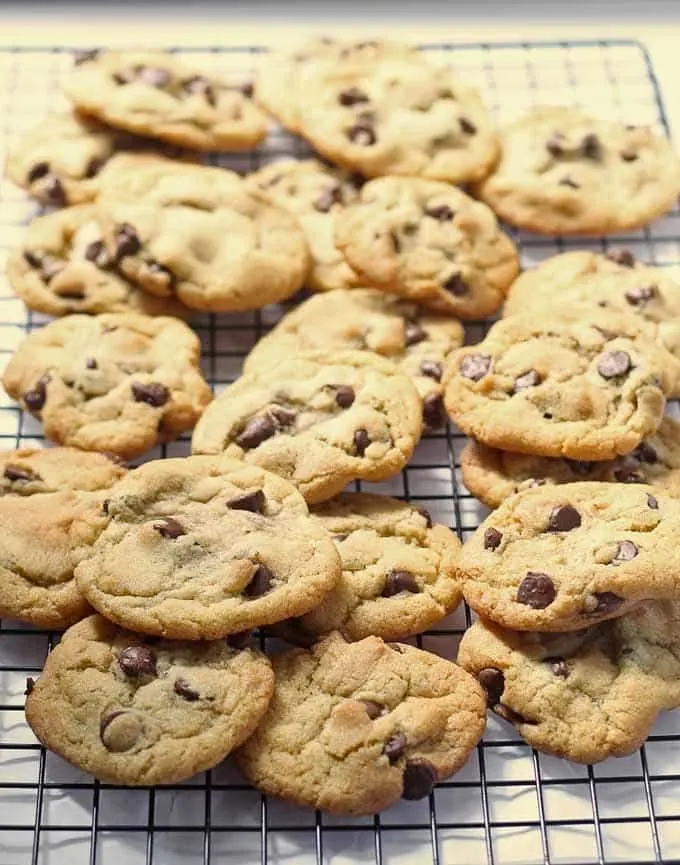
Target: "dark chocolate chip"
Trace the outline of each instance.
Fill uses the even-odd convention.
[[[168,70],[158,67],[140,65],[135,68],[136,77],[141,83],[158,88],[162,88],[168,85],[172,80],[172,75]]]
[[[357,104],[370,102],[368,96],[362,91],[356,87],[351,87],[346,90],[342,91],[338,94],[338,100],[339,104],[346,107],[350,107]]]
[[[27,176],[28,182],[32,183],[46,176],[50,170],[49,164],[46,162],[41,162],[34,165],[30,170]]]
[[[260,563],[256,566],[248,585],[244,588],[243,593],[250,598],[259,597],[266,594],[272,588],[273,578],[272,572],[264,565]]]
[[[603,613],[609,613],[614,611],[620,607],[624,602],[624,599],[611,592],[602,592],[593,594],[597,602],[595,609],[591,612],[598,614]]]
[[[469,287],[459,273],[455,273],[446,279],[442,287],[458,298],[469,294]]]
[[[586,476],[592,473],[594,466],[592,462],[572,460],[564,458],[566,459],[564,461],[573,472],[575,474],[579,476]]]
[[[335,401],[338,406],[342,408],[348,408],[355,402],[355,391],[351,386],[345,385],[340,385],[336,387],[335,396]]]
[[[617,543],[617,550],[612,560],[613,565],[629,561],[633,559],[637,556],[639,551],[636,545],[632,541],[624,540]]]
[[[343,200],[342,189],[340,185],[336,184],[324,191],[319,197],[314,204],[315,209],[320,212],[326,213],[330,211],[334,204],[342,204]]]
[[[56,177],[51,177],[50,179],[43,188],[43,193],[48,202],[56,206],[64,206],[66,203],[66,194],[63,186],[60,180]]]
[[[371,720],[373,720],[385,714],[385,707],[375,701],[365,700],[361,700],[360,702],[363,706],[366,713]]]
[[[420,507],[415,510],[425,519],[427,528],[431,528],[433,525],[433,521],[431,515],[427,509]]]
[[[436,782],[437,778],[436,772],[433,766],[427,761],[423,759],[412,760],[407,762],[404,770],[403,779],[403,783],[402,798],[409,801],[422,799],[430,794]]]
[[[382,597],[391,597],[403,592],[418,593],[421,591],[419,586],[412,573],[405,570],[393,570],[386,574],[385,584],[382,593]]]
[[[625,292],[625,298],[631,305],[638,306],[643,305],[658,295],[658,287],[654,285],[646,285],[630,289]]]
[[[177,695],[190,702],[193,702],[198,700],[200,696],[199,692],[193,689],[187,679],[181,677],[177,677],[174,682],[173,687],[174,691]]]
[[[654,509],[658,509],[659,505],[658,506],[658,501],[655,496],[651,494],[647,494],[647,503],[649,508]]]
[[[427,338],[427,333],[417,322],[405,322],[404,329],[404,337],[406,346],[411,346],[419,343]]]
[[[459,124],[462,131],[466,134],[473,135],[477,132],[477,126],[464,116],[459,119]]]
[[[11,482],[15,482],[19,481],[23,482],[34,481],[40,481],[41,479],[40,475],[29,469],[11,465],[5,467],[3,474],[4,478]]]
[[[569,668],[565,660],[561,658],[555,658],[549,660],[550,667],[553,674],[564,679],[568,678],[570,673]]]
[[[572,178],[567,175],[559,180],[558,185],[565,186],[574,189],[578,189],[580,188],[579,184],[575,182]]]
[[[558,505],[553,508],[550,514],[548,522],[547,531],[552,532],[567,532],[580,526],[582,521],[579,513],[572,505]]]
[[[527,724],[536,724],[536,722],[528,719],[509,707],[502,704],[497,704],[494,708],[494,712],[500,717],[512,724],[516,725]]]
[[[252,630],[246,630],[244,631],[235,633],[227,636],[227,644],[232,648],[236,650],[242,650],[249,647],[252,636]]]
[[[93,370],[98,368],[98,364],[95,358],[91,357],[88,357],[85,362],[85,365],[87,369]]]
[[[105,515],[108,515],[109,513],[110,499],[107,499],[103,501],[102,506],[102,510]]]
[[[23,254],[24,259],[29,265],[31,267],[36,269],[41,267],[44,259],[44,253],[30,250],[25,250]]]
[[[444,408],[444,402],[441,393],[430,393],[423,400],[423,406],[422,413],[425,426],[432,430],[437,429],[443,426],[446,420],[446,414]]]
[[[233,510],[242,510],[260,514],[264,513],[265,506],[266,502],[265,495],[262,489],[258,489],[235,497],[227,501],[227,507]]]
[[[496,550],[502,542],[503,533],[492,527],[490,527],[485,530],[483,540],[484,549],[491,550]]]
[[[420,365],[420,371],[423,375],[433,379],[438,382],[440,382],[442,377],[443,371],[442,365],[440,363],[428,360],[423,360]]]
[[[347,136],[349,140],[358,145],[366,146],[370,146],[376,143],[377,137],[375,130],[371,124],[367,121],[358,122],[347,131]]]
[[[26,406],[29,411],[36,412],[41,410],[45,403],[47,395],[47,384],[50,380],[49,376],[42,376],[36,383],[33,389],[24,393],[23,400]]]
[[[131,386],[133,397],[136,402],[142,402],[156,408],[164,406],[171,399],[171,394],[169,390],[165,385],[156,382],[144,383],[133,382]]]
[[[396,732],[387,740],[384,746],[383,753],[387,756],[390,763],[395,763],[403,754],[407,744],[406,736],[400,732]]]
[[[526,389],[539,385],[541,381],[541,377],[537,371],[532,369],[522,375],[516,378],[514,384],[514,392],[516,393]]]
[[[641,483],[645,482],[645,478],[642,473],[631,467],[625,466],[615,470],[614,473],[615,481],[623,483]]]
[[[605,379],[615,378],[624,375],[630,371],[632,364],[630,356],[627,352],[620,351],[606,352],[600,355],[597,365],[598,373]]]
[[[455,214],[453,210],[449,206],[444,204],[444,205],[433,206],[425,208],[425,214],[441,222],[450,221],[454,218]]]
[[[182,525],[175,519],[171,517],[162,517],[153,521],[152,526],[163,538],[171,539],[175,539],[186,534],[186,531]]]
[[[551,156],[556,157],[562,156],[564,152],[564,136],[560,133],[556,133],[550,137],[546,143],[546,149]]]
[[[294,410],[288,409],[281,405],[273,404],[268,411],[276,423],[279,428],[284,428],[292,425],[297,417],[297,414]]]
[[[78,66],[96,59],[100,53],[100,49],[86,49],[84,50],[78,50],[74,51],[73,59],[74,65]]]
[[[147,646],[141,645],[134,645],[126,648],[119,654],[118,659],[119,666],[123,673],[131,678],[140,678],[144,676],[151,676],[155,677],[157,673],[155,652]]]
[[[136,254],[141,249],[141,244],[134,227],[127,223],[123,223],[118,228],[115,235],[116,259],[118,261],[127,256]]]
[[[366,429],[360,428],[354,432],[353,440],[356,452],[358,456],[363,456],[366,450],[371,443],[370,438]]]
[[[90,261],[100,268],[105,268],[111,266],[112,261],[102,241],[100,240],[91,242],[86,248],[84,254],[86,259]]]
[[[462,376],[473,381],[478,381],[488,374],[491,368],[491,357],[487,355],[476,354],[467,355],[460,361],[460,371]]]
[[[632,253],[626,249],[619,249],[617,250],[612,250],[606,253],[605,257],[611,261],[624,267],[633,268],[635,264],[635,259]]]
[[[654,447],[649,444],[649,443],[642,441],[633,452],[633,455],[642,462],[653,464],[658,461],[658,455]]]
[[[274,421],[267,415],[260,415],[252,418],[248,421],[243,430],[236,438],[236,443],[241,447],[247,450],[255,448],[275,434],[276,428]]]
[[[545,609],[553,602],[556,596],[556,592],[554,584],[551,578],[546,574],[538,572],[527,572],[526,576],[520,583],[517,594],[517,601],[534,609]]]
[[[244,96],[249,99],[252,99],[255,93],[255,84],[251,81],[246,81],[239,85],[239,89]]]
[[[26,677],[24,695],[27,696],[31,694],[35,686],[35,679],[32,677]]]
[[[486,692],[488,706],[492,708],[499,703],[503,694],[505,684],[503,672],[496,668],[489,667],[479,671],[476,677]]]
[[[599,159],[601,155],[601,144],[597,136],[593,133],[589,133],[582,139],[581,146],[582,153],[586,158],[593,159]]]
[[[632,162],[638,160],[638,154],[633,150],[628,149],[623,151],[622,151],[620,155],[622,160],[626,162]]]
[[[86,170],[86,177],[90,179],[96,176],[106,164],[107,160],[105,157],[93,157],[88,164]]]
[[[201,76],[194,76],[182,82],[182,89],[189,94],[198,95],[202,95],[211,106],[215,106],[216,100],[214,91],[209,81]]]

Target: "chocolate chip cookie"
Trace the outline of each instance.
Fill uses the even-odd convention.
[[[493,325],[482,343],[456,351],[445,378],[445,401],[449,414],[465,433],[489,446],[516,452],[581,460],[603,460],[629,453],[661,425],[666,395],[676,391],[678,383],[677,360],[654,341],[648,324],[627,313],[591,310],[582,318],[579,310],[563,311],[558,315],[531,313],[509,317]]]
[[[669,141],[645,127],[633,127],[591,117],[574,108],[563,106],[535,109],[501,131],[502,155],[496,171],[474,190],[503,220],[515,226],[542,234],[597,235],[640,227],[669,210],[680,194],[680,163]]]
[[[676,539],[680,524],[680,502],[646,484],[617,485],[608,483],[586,482],[526,489],[507,500],[483,522],[463,548],[459,563],[465,599],[476,612],[506,627],[524,630],[569,631],[622,615],[647,599],[680,599],[680,553]]]
[[[198,457],[152,461],[130,473],[110,494],[106,508],[111,521],[93,549],[93,555],[76,570],[77,584],[94,608],[123,627],[174,639],[215,639],[305,613],[319,603],[340,577],[340,559],[332,541],[325,528],[309,519],[306,504],[290,483],[261,469],[224,457]]]
[[[286,622],[278,633],[293,643],[310,646],[317,635],[339,630],[347,640],[355,641],[371,635],[387,640],[398,640],[424,631],[442,619],[458,605],[462,597],[455,567],[460,548],[459,540],[447,527],[434,524],[428,512],[387,496],[365,493],[343,493],[333,499],[312,507],[311,514],[333,537],[342,562],[342,575],[338,584],[315,609],[300,618]]]
[[[384,480],[400,471],[411,456],[420,437],[422,425],[421,401],[412,382],[389,361],[367,352],[338,350],[330,358],[327,352],[300,352],[297,357],[281,359],[275,368],[258,369],[243,376],[223,392],[208,410],[195,430],[192,444],[194,453],[213,454],[222,453],[281,475],[293,483],[310,503],[323,501],[337,494],[352,480]]]
[[[651,602],[615,620],[605,622],[568,634],[524,633],[503,629],[487,621],[476,621],[463,637],[458,658],[460,664],[476,676],[487,692],[489,708],[515,726],[523,739],[539,750],[580,763],[594,763],[611,756],[626,756],[639,748],[650,733],[657,713],[680,706],[680,604],[676,602]]]
[[[276,204],[286,209],[299,220],[309,245],[312,262],[306,285],[317,290],[330,290],[357,286],[360,281],[358,276],[347,263],[335,243],[334,231],[337,214],[347,205],[356,200],[358,194],[357,187],[347,175],[316,160],[286,160],[273,163],[248,176],[247,180],[250,186],[263,193]]]
[[[74,315],[57,320],[31,333],[23,340],[5,368],[2,381],[8,394],[19,401],[22,407],[42,421],[45,435],[56,442],[88,450],[108,451],[127,459],[142,453],[160,442],[173,440],[192,427],[211,398],[211,392],[199,369],[200,345],[198,337],[182,322],[173,318],[120,313],[96,316]]]
[[[151,640],[121,629],[99,616],[92,616],[70,628],[47,658],[42,676],[29,688],[25,709],[27,721],[42,743],[78,768],[102,780],[128,786],[176,783],[214,766],[252,734],[269,703],[275,686],[268,658],[254,648],[235,648],[226,641],[193,643]]]
[[[339,290],[311,297],[286,315],[272,331],[259,340],[246,359],[244,366],[246,372],[275,367],[281,359],[308,350],[353,349],[369,350],[394,361],[403,373],[411,378],[423,401],[423,420],[426,427],[436,429],[445,422],[441,380],[449,357],[454,350],[462,345],[464,338],[463,326],[456,319],[429,313],[415,304],[373,289],[356,288],[351,290]]]
[[[171,54],[159,52],[92,52],[90,57],[77,64],[64,83],[64,90],[80,112],[94,117],[114,127],[197,150],[228,151],[250,149],[265,138],[267,130],[266,118],[252,101],[252,83],[242,80],[227,81],[207,71],[189,66]]]
[[[74,582],[74,568],[90,552],[93,544],[109,520],[101,507],[109,490],[126,473],[123,466],[102,454],[86,453],[70,448],[55,448],[46,450],[25,449],[0,452],[0,521],[4,528],[0,536],[0,617],[21,620],[39,627],[59,629],[65,628],[89,613],[90,608]]]
[[[405,297],[440,312],[469,319],[481,318],[499,309],[507,290],[519,271],[518,255],[513,243],[500,229],[493,213],[484,205],[471,199],[461,191],[446,184],[421,179],[392,177],[371,181],[362,188],[359,202],[340,214],[336,221],[336,241],[349,263],[370,286]]]
[[[436,784],[461,767],[484,732],[485,702],[482,690],[475,680],[453,663],[407,645],[388,645],[375,636],[348,645],[339,634],[332,634],[308,651],[297,649],[273,657],[276,688],[268,711],[253,737],[233,756],[248,780],[266,793],[336,814],[374,814],[402,798],[409,800],[425,798]]]
[[[615,483],[645,483],[674,498],[680,498],[680,422],[665,416],[658,430],[652,435],[646,438],[630,454],[611,460],[594,462],[533,456],[490,448],[477,442],[468,442],[461,454],[461,469],[463,481],[467,489],[485,504],[492,508],[498,507],[505,499],[524,489],[549,484],[560,484],[584,481],[603,481]]]
[[[21,244],[10,252],[7,261],[7,274],[13,288],[29,309],[56,316],[74,313],[96,314],[114,312],[138,312],[150,315],[173,315],[186,318],[190,311],[173,297],[158,297],[145,292],[121,275],[105,246],[95,217],[96,209],[93,205],[84,204],[62,209],[32,221]]]

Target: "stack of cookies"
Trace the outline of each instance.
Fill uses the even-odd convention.
[[[641,225],[670,208],[680,189],[680,166],[667,141],[647,131],[589,118],[570,108],[537,110],[499,134],[477,92],[408,46],[320,39],[263,60],[256,83],[224,79],[167,54],[84,52],[64,87],[74,109],[48,118],[9,154],[8,175],[53,210],[35,220],[7,262],[10,282],[29,308],[58,318],[25,338],[4,370],[3,386],[61,447],[2,454],[1,615],[65,632],[39,679],[27,683],[26,716],[42,743],[101,779],[129,785],[175,783],[232,755],[248,780],[265,792],[338,814],[372,814],[400,799],[420,799],[463,764],[483,733],[488,703],[536,746],[582,761],[636,747],[659,709],[680,703],[674,630],[680,581],[672,539],[680,519],[673,491],[680,465],[679,425],[664,416],[665,398],[680,394],[680,288],[627,255],[566,254],[521,277],[517,248],[497,220],[544,233],[593,234]],[[449,417],[473,438],[462,459],[466,485],[496,511],[465,546],[426,511],[380,494],[344,491],[349,483],[387,480],[406,467],[423,433],[443,427]],[[290,298],[303,287],[317,292],[295,307],[250,351],[242,376],[215,399],[200,372],[200,342],[187,322],[195,311],[223,314],[256,309]],[[275,162],[245,176],[200,162],[202,153],[253,149],[267,135],[267,113],[308,141],[321,158]],[[458,665],[398,641],[422,633],[454,611],[464,597],[481,617],[464,637]],[[191,457],[151,461],[129,472],[124,462],[193,429]],[[505,300],[507,314],[479,345],[464,348],[464,321],[495,315]],[[295,646],[268,658],[268,637]],[[632,710],[625,700],[642,684],[646,696]],[[583,741],[585,728],[598,730],[597,745]],[[556,315],[554,295],[570,300]]]

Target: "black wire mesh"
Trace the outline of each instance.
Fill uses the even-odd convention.
[[[25,677],[37,674],[59,635],[5,621],[0,624],[0,865],[218,865],[281,865],[285,863],[404,865],[655,862],[680,861],[680,721],[667,712],[640,753],[592,767],[578,766],[533,752],[504,722],[491,718],[486,736],[463,770],[421,803],[400,803],[375,818],[339,819],[268,800],[250,788],[227,763],[184,784],[152,789],[130,790],[96,782],[38,746],[23,717]],[[453,63],[463,79],[478,86],[501,123],[535,104],[570,104],[669,132],[656,77],[645,49],[635,42],[603,41],[422,46],[434,62]],[[452,428],[424,438],[408,468],[398,477],[372,488],[422,503],[464,538],[476,527],[484,510],[465,490],[459,475],[459,455],[465,437]],[[0,48],[0,152],[49,111],[65,107],[58,83],[72,63],[68,48],[40,49]],[[246,315],[197,317],[193,323],[203,340],[205,373],[217,393],[233,380],[249,347],[285,312],[285,304]],[[668,267],[680,263],[680,213],[677,209],[645,230],[614,238],[581,242],[514,233],[526,265],[571,248],[625,246],[642,259]],[[22,238],[23,226],[38,212],[36,206],[7,180],[0,185],[0,272],[9,249]],[[0,275],[0,363],[4,363],[24,335],[48,319],[26,311]],[[43,441],[39,424],[0,392],[0,447],[9,448]],[[251,154],[210,160],[243,172],[279,156],[309,152],[302,143],[275,129],[264,147]],[[415,641],[419,645],[452,659],[471,614],[463,608]],[[204,65],[247,73],[259,48],[190,49]],[[154,451],[147,458],[188,454],[188,438]],[[470,342],[482,336],[484,324],[468,327]]]

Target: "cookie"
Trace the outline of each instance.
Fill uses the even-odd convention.
[[[66,208],[31,221],[22,244],[10,251],[7,262],[7,274],[13,288],[29,309],[56,316],[78,313],[90,314],[136,312],[152,315],[173,315],[185,318],[189,315],[188,309],[171,297],[160,298],[143,291],[120,274],[104,245],[93,205],[84,204]]]
[[[495,509],[507,498],[524,489],[547,484],[561,484],[587,481],[604,481],[612,483],[645,483],[674,498],[680,498],[680,422],[665,416],[658,430],[652,435],[644,439],[631,453],[613,460],[590,462],[519,454],[488,447],[477,442],[469,442],[462,451],[460,460],[462,477],[466,488],[486,505]]]
[[[319,603],[340,578],[340,558],[326,529],[309,519],[307,507],[293,486],[277,476],[228,457],[197,457],[152,461],[135,470],[110,493],[106,508],[111,522],[96,544],[92,556],[77,569],[78,586],[93,607],[117,624],[144,633],[176,639],[215,639],[307,612]]]
[[[446,418],[443,403],[441,379],[449,357],[454,350],[462,345],[464,338],[463,326],[456,319],[427,312],[415,304],[373,289],[356,288],[352,290],[338,290],[310,298],[284,316],[274,329],[258,341],[245,360],[244,368],[246,372],[274,367],[284,358],[309,350],[359,349],[371,351],[394,361],[403,373],[410,377],[423,401],[423,420],[426,427],[433,429],[441,427]]]
[[[616,485],[608,483],[586,482],[526,489],[506,501],[484,521],[463,547],[459,565],[465,599],[477,613],[506,627],[522,630],[569,631],[621,615],[645,600],[680,598],[680,554],[676,540],[680,524],[680,502],[645,484]]]
[[[74,568],[89,552],[108,521],[101,507],[109,490],[125,473],[124,467],[101,454],[86,453],[70,448],[44,449],[25,449],[0,452],[0,518],[3,528],[0,538],[0,618],[18,620],[43,628],[63,629],[89,614],[90,608],[75,584]]]
[[[107,451],[128,459],[140,454],[161,442],[173,440],[193,426],[213,395],[199,370],[200,346],[198,337],[182,322],[173,318],[120,313],[97,316],[72,315],[55,321],[31,333],[23,340],[5,368],[2,382],[8,394],[20,402],[21,406],[42,421],[45,436],[59,443],[87,450]]]
[[[411,456],[420,437],[422,409],[420,399],[410,379],[398,371],[395,364],[367,352],[327,352],[302,352],[294,358],[282,358],[275,368],[258,369],[243,376],[221,393],[197,426],[192,441],[193,452],[201,454],[224,454],[273,472],[291,481],[311,504],[337,495],[351,480],[384,480],[399,472]]]
[[[653,133],[649,128],[630,126],[591,117],[574,108],[562,106],[535,109],[501,131],[502,155],[496,171],[476,187],[475,193],[509,224],[541,234],[598,235],[641,227],[672,208],[680,192],[680,162],[668,140]]]
[[[405,297],[437,311],[470,319],[480,318],[491,314],[499,308],[509,286],[519,271],[518,255],[513,243],[500,229],[492,212],[484,205],[469,198],[462,191],[442,183],[410,178],[384,178],[369,182],[361,190],[359,203],[346,209],[336,220],[336,241],[349,263],[370,286]]]
[[[252,648],[233,648],[227,641],[195,643],[150,640],[119,628],[99,616],[92,616],[70,628],[47,658],[42,675],[34,684],[30,680],[25,709],[27,722],[42,743],[75,766],[103,781],[129,786],[176,783],[217,765],[226,755],[251,735],[267,708],[275,686],[270,663],[262,653]]]
[[[311,288],[322,291],[354,287],[360,283],[358,275],[350,268],[335,243],[334,231],[337,214],[346,206],[357,199],[357,186],[344,174],[315,160],[286,160],[270,164],[247,177],[249,185],[264,194],[277,205],[286,209],[299,220],[309,246],[312,263],[307,279],[307,285]]]
[[[648,736],[658,712],[680,706],[680,605],[676,602],[651,602],[615,620],[604,622],[570,634],[524,633],[503,629],[487,621],[476,621],[463,637],[458,658],[460,664],[477,677],[486,690],[490,708],[513,725],[531,746],[547,753],[581,763],[595,763],[612,756],[626,756],[637,750]]]
[[[249,191],[238,175],[224,169],[201,166],[177,165],[168,170],[165,166],[149,166],[142,170],[127,173],[117,186],[116,193],[103,195],[98,201],[98,218],[108,252],[124,275],[149,292],[161,296],[174,295],[188,307],[213,311],[236,311],[253,309],[288,298],[303,285],[309,266],[309,253],[303,232],[295,218],[260,195]]]
[[[375,636],[350,644],[334,633],[308,651],[297,649],[273,657],[276,686],[269,710],[252,738],[233,757],[248,780],[264,792],[335,814],[359,815],[376,813],[402,798],[412,800],[428,796],[436,782],[448,777],[462,766],[481,737],[485,724],[485,702],[482,690],[474,679],[453,663],[407,645],[388,645]]]
[[[445,404],[451,417],[466,434],[489,446],[520,453],[584,460],[605,460],[630,452],[659,427],[663,416],[665,396],[678,389],[677,360],[655,343],[649,326],[632,315],[595,309],[582,318],[579,310],[563,311],[559,315],[528,313],[507,318],[494,324],[482,342],[456,351],[445,378]]]
[[[297,644],[308,645],[321,635],[337,630],[350,642],[372,635],[388,640],[397,640],[423,632],[450,613],[462,601],[455,565],[460,549],[458,539],[447,527],[434,524],[428,512],[387,496],[367,493],[343,493],[333,499],[312,507],[311,514],[333,537],[342,562],[342,575],[338,584],[315,609],[303,616],[285,623],[277,633]]]
[[[160,52],[91,52],[91,56],[77,64],[64,83],[64,90],[79,111],[103,121],[113,127],[170,142],[190,149],[220,151],[246,150],[254,147],[265,138],[267,131],[266,118],[252,101],[252,84],[244,81],[228,81],[207,71],[189,66],[171,54]]]

